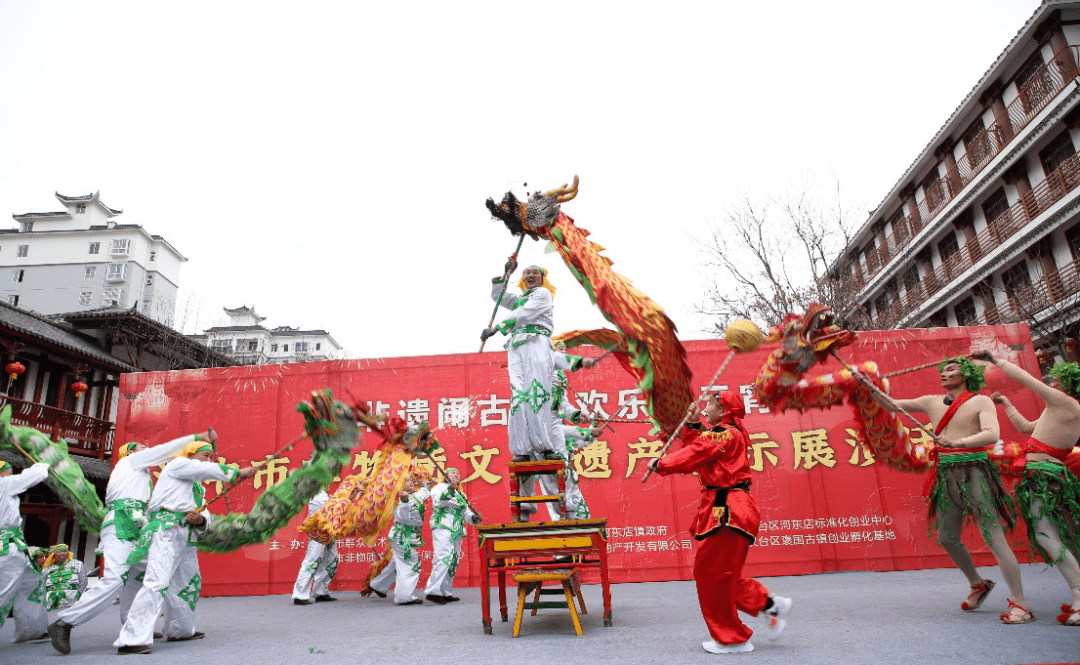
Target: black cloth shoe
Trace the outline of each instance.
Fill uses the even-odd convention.
[[[562,460],[562,457],[557,453],[553,451],[544,451],[542,454],[542,459],[550,461],[553,460]]]
[[[201,632],[196,632],[191,635],[184,637],[175,637],[171,636],[167,638],[167,642],[174,642],[187,641],[199,639],[203,639],[205,637],[205,633]]]
[[[428,601],[438,604],[443,605],[450,601],[447,596],[440,595],[434,594],[429,594],[424,598]]]
[[[387,594],[374,589],[372,589],[372,591],[377,597],[382,598],[386,598]]]
[[[443,597],[447,599],[447,602],[457,602],[461,600],[460,598],[452,595],[448,595],[450,596],[445,596]]]
[[[57,620],[47,627],[47,635],[51,639],[54,649],[63,654],[69,654],[71,650],[70,645],[70,633],[73,626],[61,620]]]
[[[309,599],[305,600],[301,599],[293,599],[293,604],[296,605],[309,605],[313,603],[313,601]]]
[[[164,637],[163,633],[154,631],[156,632],[153,633],[153,638],[156,639],[161,639]]]
[[[531,455],[514,455],[511,461],[516,463],[520,462],[527,462],[532,461]]]
[[[323,595],[319,595],[314,598],[316,603],[321,602],[330,602],[337,601],[338,599],[328,594]]]
[[[411,605],[420,605],[424,603],[425,602],[421,599],[418,598],[413,600],[403,603],[398,604],[402,606]]]
[[[48,631],[38,636],[27,640],[27,642],[40,642],[50,640],[51,637]]]
[[[148,654],[152,653],[152,645],[130,645],[118,648],[117,655],[143,654]]]

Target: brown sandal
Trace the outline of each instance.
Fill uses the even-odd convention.
[[[1009,611],[1000,615],[1001,622],[1006,624],[1013,625],[1030,623],[1036,620],[1032,612],[1008,599]],[[1013,610],[1019,610],[1022,614],[1014,614]]]
[[[962,610],[971,611],[978,609],[983,603],[994,587],[996,583],[992,580],[984,579],[979,584],[971,586],[972,592],[961,605]]]

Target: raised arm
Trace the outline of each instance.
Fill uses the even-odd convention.
[[[1073,398],[1061,391],[1046,385],[1042,381],[1016,365],[1006,360],[991,356],[987,359],[992,362],[1008,377],[1030,389],[1043,399],[1048,407],[1057,408],[1068,407],[1076,402]]]
[[[198,439],[199,435],[188,435],[127,455],[128,463],[135,469],[147,469],[158,466],[162,466],[170,461],[183,450],[184,446]]]
[[[48,476],[50,465],[44,462],[38,462],[25,469],[21,473],[8,476],[4,478],[0,478],[0,492],[9,496],[16,496],[31,487],[45,480]]]
[[[1035,422],[1029,421],[1021,415],[1017,409],[1007,397],[995,391],[991,396],[993,402],[1004,406],[1005,414],[1015,429],[1022,434],[1032,434],[1035,427]]]
[[[498,302],[501,307],[512,310],[513,306],[520,294],[510,292],[506,287],[506,283],[501,276],[492,279],[492,285],[491,296],[492,300]]]

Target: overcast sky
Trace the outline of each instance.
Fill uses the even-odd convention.
[[[326,329],[356,358],[473,352],[492,310],[488,286],[516,242],[484,209],[484,200],[512,189],[549,189],[580,175],[580,196],[563,209],[605,247],[617,270],[666,309],[686,339],[706,337],[711,323],[694,314],[707,278],[698,242],[741,194],[764,198],[840,175],[845,198],[874,209],[1040,3],[1033,0],[911,0],[907,2],[445,2],[81,2],[0,0],[0,215],[62,210],[53,192],[76,196],[100,190],[103,203],[125,211],[118,221],[140,224],[184,253],[178,321],[189,334],[225,322],[222,307],[254,306],[269,325]],[[527,239],[521,261],[549,266],[555,286],[557,331],[604,324],[556,254],[544,254],[542,244]]]

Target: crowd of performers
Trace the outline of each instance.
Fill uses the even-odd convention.
[[[971,590],[960,607],[967,612],[981,607],[996,584],[980,575],[960,537],[965,524],[973,522],[995,556],[1009,591],[1008,610],[999,617],[1004,624],[1030,623],[1036,618],[1024,594],[1019,564],[1005,533],[1024,519],[1034,553],[1060,571],[1072,596],[1057,619],[1066,626],[1080,626],[1080,482],[1064,464],[1080,433],[1080,370],[1075,363],[1058,365],[1050,386],[1008,361],[983,351],[943,360],[938,369],[944,393],[897,400],[852,367],[847,367],[887,412],[922,413],[930,417],[933,439],[926,492],[930,522],[938,542],[967,578]],[[106,571],[98,583],[85,592],[85,574],[67,565],[71,560],[66,548],[50,553],[45,576],[29,557],[21,532],[18,494],[46,478],[48,464],[34,464],[16,476],[5,462],[0,470],[0,622],[13,609],[17,642],[48,635],[58,652],[70,653],[72,629],[92,619],[118,599],[122,628],[114,645],[120,653],[150,653],[155,637],[179,642],[204,637],[195,628],[194,612],[201,582],[195,542],[212,518],[203,501],[203,481],[236,482],[255,473],[251,466],[239,469],[217,463],[212,429],[153,447],[134,442],[122,445],[107,490],[108,512],[100,533]],[[710,636],[701,646],[710,653],[752,652],[752,634],[738,613],[767,617],[766,638],[779,636],[790,619],[792,599],[773,594],[760,582],[743,576],[743,564],[759,530],[760,512],[752,493],[743,395],[708,391],[690,404],[678,448],[649,464],[657,474],[695,474],[701,485],[701,499],[690,530],[698,544],[693,565],[699,603]],[[511,260],[504,275],[493,280],[492,297],[510,315],[481,334],[483,339],[505,334],[511,391],[508,444],[514,460],[562,460],[566,465],[566,500],[571,520],[591,516],[574,474],[573,453],[599,435],[598,421],[569,402],[567,373],[590,368],[598,361],[571,355],[552,339],[554,289],[542,267],[526,267],[516,294],[505,287],[517,263]],[[458,469],[442,469],[437,483],[419,474],[398,464],[390,521],[375,520],[364,534],[369,543],[388,526],[388,557],[371,571],[362,593],[392,598],[396,604],[450,603],[466,525],[482,520],[462,490]],[[350,508],[371,478],[348,477],[332,495],[322,490],[311,501],[303,529],[311,538],[291,596],[296,606],[335,600],[329,590],[338,560],[334,534],[353,528],[362,517]],[[1035,393],[1047,406],[1035,420],[1027,420],[1005,396],[980,394],[986,364],[994,364],[1010,379]],[[427,424],[398,423],[383,428],[386,439],[415,452],[434,440]],[[418,590],[424,521],[431,524],[433,567],[422,595]],[[1011,446],[1001,443],[997,406],[1027,439]],[[1001,466],[1018,479],[1011,492],[1002,481]],[[782,376],[791,391],[809,366],[802,366],[798,377]],[[161,634],[153,631],[160,613],[166,618]],[[46,610],[57,609],[56,620],[46,626]],[[149,469],[163,467],[155,484]],[[543,494],[557,494],[555,487],[543,487]],[[763,403],[776,397],[761,393]]]

